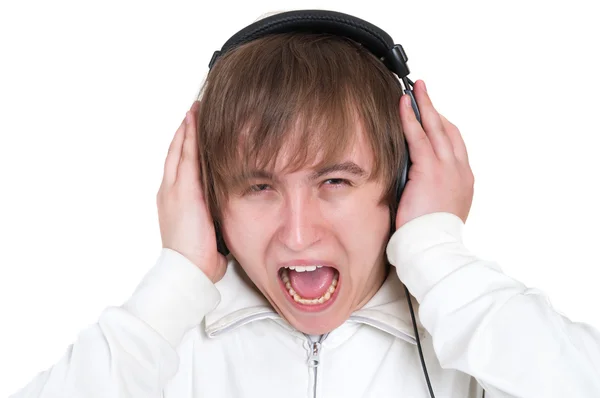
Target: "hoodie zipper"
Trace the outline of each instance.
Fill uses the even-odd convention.
[[[320,337],[318,341],[313,341],[308,335],[307,337],[309,345],[309,351],[308,366],[313,369],[313,398],[316,398],[317,383],[318,367],[320,363],[320,357],[321,347],[322,343],[328,335],[330,333],[326,333]]]

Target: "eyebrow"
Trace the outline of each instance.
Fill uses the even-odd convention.
[[[364,177],[368,174],[365,170],[353,162],[349,161],[347,162],[330,165],[318,170],[311,174],[310,179],[314,180],[319,178],[325,175],[336,172],[343,172],[348,173],[354,175],[358,177]]]
[[[315,180],[321,178],[322,176],[336,172],[343,172],[351,174],[357,177],[366,177],[368,173],[362,168],[355,163],[348,160],[347,162],[339,163],[327,166],[312,173],[309,177],[310,180]],[[256,178],[258,179],[278,180],[272,173],[265,170],[253,170],[245,176],[248,179]]]

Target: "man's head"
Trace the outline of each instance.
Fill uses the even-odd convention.
[[[200,158],[205,196],[211,213],[223,235],[228,248],[257,287],[284,318],[297,329],[306,333],[324,333],[337,327],[374,295],[385,278],[387,265],[385,251],[395,212],[395,184],[405,147],[398,110],[402,90],[396,78],[376,57],[352,41],[331,35],[297,34],[279,34],[259,39],[241,46],[223,56],[215,63],[204,84],[198,118]]]

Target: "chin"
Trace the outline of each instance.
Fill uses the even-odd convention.
[[[314,335],[321,335],[332,331],[344,323],[347,317],[337,317],[320,316],[316,317],[312,317],[308,318],[304,317],[298,317],[287,320],[293,327],[302,333]]]

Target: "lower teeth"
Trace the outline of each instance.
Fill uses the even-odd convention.
[[[307,299],[300,296],[295,292],[290,283],[289,278],[288,270],[284,268],[282,272],[281,278],[287,290],[289,295],[297,302],[302,304],[309,305],[321,304],[329,300],[335,291],[337,286],[338,278],[337,272],[334,276],[331,284],[326,291],[321,297],[312,299]]]

